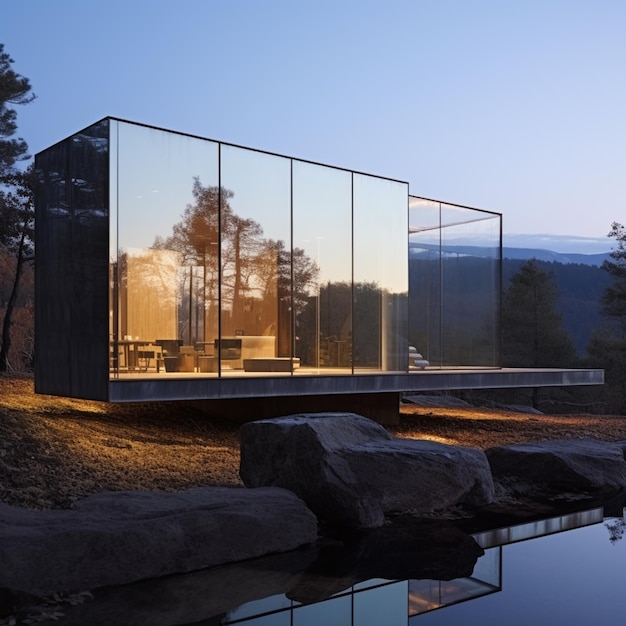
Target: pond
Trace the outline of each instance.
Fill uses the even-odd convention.
[[[626,523],[624,518],[604,518],[602,508],[473,535],[486,552],[477,561],[471,576],[445,581],[430,580],[372,581],[354,587],[351,592],[320,603],[306,606],[295,604],[281,606],[282,599],[278,597],[252,603],[233,609],[222,623],[250,626],[312,626],[316,624],[347,626],[423,626],[461,624],[465,625],[568,624],[623,624],[626,614],[626,541],[621,540]],[[280,611],[271,615],[258,613],[272,609]]]
[[[533,524],[513,530],[510,537],[517,542],[505,543],[496,549],[499,553],[500,581],[494,593],[412,618],[408,623],[423,626],[459,624],[470,625],[508,624],[508,626],[534,624],[549,625],[553,624],[586,625],[600,622],[604,626],[624,623],[626,612],[626,596],[624,589],[626,570],[626,543],[622,538],[625,523],[623,518],[604,518],[600,521],[560,532],[558,526],[563,523],[566,528],[573,519],[567,518],[548,520],[544,523],[544,530],[557,533],[533,536]],[[591,522],[595,516],[593,511],[578,517],[580,522]],[[485,558],[489,558],[490,550],[486,550]],[[525,531],[529,538],[523,537]]]
[[[620,516],[607,517],[604,508],[596,508],[469,535],[449,524],[438,522],[379,530],[354,540],[329,540],[324,545],[212,569],[57,599],[47,606],[32,607],[17,623],[102,624],[169,626],[187,624],[261,626],[400,626],[556,624],[585,625],[600,623],[604,626],[624,623],[626,612],[626,539],[622,539],[626,525],[626,510],[619,508]]]

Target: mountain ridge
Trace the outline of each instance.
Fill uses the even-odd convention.
[[[527,248],[509,247],[507,246],[502,248],[502,255],[504,259],[525,260],[535,259],[548,262],[557,262],[565,264],[578,264],[591,265],[600,267],[604,261],[610,258],[610,252],[589,254],[583,253],[570,253],[556,252],[551,250],[539,248]]]

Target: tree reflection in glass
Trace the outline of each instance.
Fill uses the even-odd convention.
[[[255,219],[241,217],[233,211],[231,201],[235,192],[224,187],[204,186],[197,176],[193,183],[193,204],[187,205],[179,222],[175,224],[169,237],[156,239],[153,248],[175,251],[180,258],[179,281],[179,335],[190,344],[200,341],[210,342],[219,337],[218,324],[221,309],[221,336],[250,335],[277,337],[277,356],[291,356],[291,324],[292,298],[299,303],[305,303],[317,275],[317,265],[301,249],[289,250],[284,241],[265,238],[262,226]],[[297,278],[298,289],[292,292],[292,275]]]

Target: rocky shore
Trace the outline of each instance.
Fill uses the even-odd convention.
[[[626,426],[624,418],[609,416],[549,416],[505,410],[408,405],[400,408],[400,425],[387,430],[357,416],[317,432],[323,447],[322,474],[301,477],[263,460],[260,450],[284,445],[282,433],[274,442],[253,424],[243,429],[225,416],[208,416],[189,403],[117,406],[33,395],[31,380],[20,378],[2,378],[0,386],[0,505],[3,521],[5,577],[0,586],[43,595],[73,588],[73,592],[195,570],[310,546],[319,559],[332,535],[332,524],[353,524],[352,530],[340,540],[340,552],[357,545],[351,574],[380,576],[380,558],[372,560],[366,555],[387,553],[395,545],[408,548],[429,518],[438,520],[435,541],[444,527],[461,531],[455,542],[473,530],[496,527],[498,520],[521,521],[603,503],[607,498],[620,497],[626,485]],[[446,511],[435,510],[424,499],[434,488],[448,499]],[[6,616],[18,610],[21,595],[12,592],[1,602]],[[387,474],[403,475],[413,486],[394,490]],[[327,511],[336,512],[340,500],[349,516],[332,521]],[[286,420],[294,433],[311,424],[309,420]],[[384,462],[387,466],[380,485],[371,469]],[[410,476],[441,473],[441,480],[415,481]],[[327,505],[318,498],[334,491],[340,498]],[[361,485],[371,491],[364,517]],[[73,579],[59,587],[59,568]],[[407,535],[401,512],[413,519]],[[396,578],[398,557],[389,562]],[[458,473],[456,480],[446,480],[445,472]],[[480,513],[468,516],[466,504]],[[85,559],[96,557],[99,569]],[[65,536],[67,545],[61,548],[58,539]],[[232,540],[243,533],[247,542]],[[322,529],[331,521],[331,535]],[[76,565],[67,569],[67,557]],[[320,447],[309,442],[306,450]],[[319,466],[313,457],[310,468]]]

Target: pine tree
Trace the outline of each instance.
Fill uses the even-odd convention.
[[[608,236],[616,241],[616,246],[610,254],[611,260],[604,260],[602,267],[611,276],[611,283],[606,289],[601,298],[602,312],[606,322],[592,334],[587,349],[591,366],[603,368],[605,373],[604,398],[608,412],[624,414],[626,410],[626,354],[626,228],[618,222],[613,222]]]
[[[554,280],[551,274],[540,269],[536,261],[532,259],[522,265],[519,271],[511,279],[509,286],[503,295],[502,319],[503,339],[503,365],[510,367],[571,367],[576,363],[577,357],[574,344],[562,325],[562,316],[556,309],[558,293]]]
[[[19,75],[12,69],[13,59],[4,50],[4,45],[0,43],[0,182],[6,182],[6,177],[12,173],[16,161],[27,159],[28,145],[23,139],[14,137],[17,130],[17,113],[13,107],[30,103],[36,97],[31,93],[31,86],[28,79]]]
[[[608,272],[612,280],[612,284],[606,288],[601,300],[603,315],[613,321],[614,331],[619,332],[621,339],[626,339],[626,228],[621,224],[614,221],[608,236],[616,241],[616,247],[610,254],[611,260],[605,260],[602,265],[603,269]]]
[[[13,60],[4,50],[4,45],[0,43],[0,186],[0,246],[16,257],[15,272],[8,300],[0,303],[0,309],[4,309],[0,350],[0,371],[4,372],[10,369],[9,356],[11,341],[10,330],[24,264],[32,255],[33,205],[33,195],[32,170],[23,173],[16,170],[15,166],[18,161],[27,159],[28,145],[23,139],[14,137],[17,130],[17,114],[13,106],[28,104],[34,99],[29,80],[16,73],[12,68]]]

